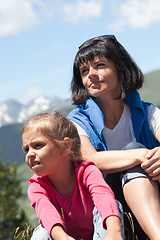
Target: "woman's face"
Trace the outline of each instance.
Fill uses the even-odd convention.
[[[87,63],[83,62],[80,66],[80,72],[83,84],[88,91],[91,96],[96,97],[101,97],[106,95],[106,94],[112,98],[116,98],[120,96],[120,83],[119,83],[117,70],[115,65],[114,62],[108,59],[103,56],[95,56],[92,60],[85,62]]]

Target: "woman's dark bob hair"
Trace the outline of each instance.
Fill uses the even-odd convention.
[[[79,68],[82,63],[92,60],[96,56],[103,56],[111,60],[115,63],[117,69],[118,75],[119,80],[121,85],[121,98],[125,98],[125,96],[142,87],[143,82],[144,78],[143,74],[132,58],[125,49],[116,39],[112,34],[112,37],[91,39],[80,46],[79,50],[76,55],[73,66],[73,76],[71,84],[72,98],[73,104],[77,105],[79,104],[83,104],[90,96],[87,90],[83,85],[81,77]]]

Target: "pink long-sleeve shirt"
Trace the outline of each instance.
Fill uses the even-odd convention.
[[[75,177],[73,191],[67,196],[63,196],[58,193],[54,188],[47,176],[43,177],[38,176],[35,174],[31,177],[29,181],[28,196],[31,202],[32,207],[34,207],[40,222],[43,226],[48,232],[50,234],[52,229],[54,225],[58,224],[62,225],[66,232],[68,234],[77,240],[82,239],[91,240],[93,236],[93,216],[92,212],[95,205],[96,206],[102,218],[103,223],[105,228],[104,220],[108,217],[112,215],[120,217],[116,201],[113,192],[110,188],[106,183],[100,171],[94,164],[90,162],[74,162],[75,170]]]

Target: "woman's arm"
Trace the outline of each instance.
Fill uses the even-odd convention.
[[[155,137],[160,143],[160,125],[155,132]]]
[[[81,137],[80,135],[81,142],[82,158],[87,161],[93,161],[102,172],[103,173],[113,173],[122,171],[128,169],[137,165],[140,164],[146,160],[146,156],[149,150],[144,148],[140,149],[126,150],[105,151],[97,152],[92,145],[89,138],[86,136],[82,135]]]
[[[147,157],[147,160],[140,166],[153,178],[151,179],[156,180],[160,181],[160,148],[158,147],[156,147],[149,151],[146,157]],[[150,128],[154,135],[156,139],[160,142],[160,109],[152,105],[148,108],[148,120]]]
[[[160,183],[160,147],[156,147],[156,148],[151,149],[146,156],[147,160],[143,163],[141,165],[142,168],[151,176],[153,180],[158,180]],[[155,133],[155,137],[160,143],[160,127],[158,127]]]

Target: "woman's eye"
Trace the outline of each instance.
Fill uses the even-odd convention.
[[[81,71],[81,75],[83,75],[87,74],[88,70],[89,69],[82,69]]]
[[[100,68],[105,66],[105,64],[101,63],[97,64],[97,68],[98,66]]]

